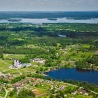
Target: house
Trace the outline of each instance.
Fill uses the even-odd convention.
[[[37,62],[35,63],[45,64],[45,61],[47,61],[41,58],[34,58],[36,59],[31,59],[31,62]]]
[[[32,82],[33,86],[36,86],[38,84],[36,82]]]
[[[80,89],[76,92],[83,95],[88,95],[88,92],[84,89]]]
[[[17,83],[15,84],[13,84],[13,86],[16,90],[20,89],[21,85]]]
[[[32,81],[37,81],[39,79],[35,78],[32,78]]]
[[[1,72],[0,73],[0,77],[4,78],[9,80],[10,79],[13,77],[9,74],[11,73],[5,74]]]

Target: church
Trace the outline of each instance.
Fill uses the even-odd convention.
[[[18,61],[20,60],[14,60],[14,62],[13,67],[16,68],[21,68],[23,65]]]
[[[8,68],[12,68],[10,69],[15,68],[24,68],[28,67],[32,65],[31,63],[24,63],[18,62],[20,61],[15,59],[14,62],[15,63]]]

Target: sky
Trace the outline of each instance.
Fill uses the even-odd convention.
[[[98,11],[98,0],[0,0],[0,11]]]

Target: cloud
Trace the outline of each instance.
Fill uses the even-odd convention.
[[[42,10],[43,11],[47,11],[52,10],[50,11],[54,10],[52,11],[59,10],[65,11],[68,10],[66,11],[77,10],[98,10],[98,0],[0,0],[0,10],[25,10],[29,11],[27,10],[34,11],[38,11]]]

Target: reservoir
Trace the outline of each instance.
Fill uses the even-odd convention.
[[[54,70],[46,73],[46,75],[51,76],[49,77],[56,79],[65,81],[63,80],[67,79],[72,80],[85,81],[89,83],[93,83],[97,85],[98,85],[98,71],[83,70],[78,70],[73,68],[69,69],[65,69],[61,68],[63,69]]]

